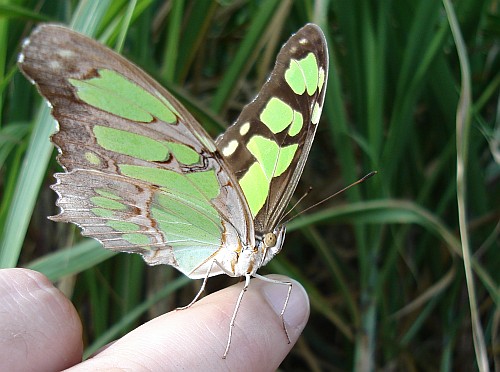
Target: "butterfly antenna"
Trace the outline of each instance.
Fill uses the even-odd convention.
[[[281,221],[294,210],[301,201],[305,199],[312,190],[312,187],[309,187],[309,188],[294,204],[280,219],[280,222],[277,224],[281,225],[282,224]],[[286,223],[290,221],[291,220],[287,220]]]
[[[331,195],[324,199],[312,205],[301,211],[281,224],[286,224],[290,222],[294,218],[320,205],[334,197],[346,191],[352,187],[361,183],[365,181],[373,176],[379,172],[373,171],[364,176],[360,179],[347,186]],[[287,212],[283,217],[289,214],[289,212],[295,208],[300,201],[308,194],[311,188],[305,195],[301,197],[297,203],[295,203],[294,207]]]

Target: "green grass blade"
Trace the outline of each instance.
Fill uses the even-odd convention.
[[[280,4],[275,0],[268,0],[261,5],[253,17],[251,25],[239,49],[232,62],[230,67],[224,76],[220,84],[220,87],[213,98],[211,107],[216,112],[220,112],[224,107],[228,99],[236,88],[242,72],[250,59],[252,61],[256,51],[267,25],[274,13],[275,8]]]
[[[466,205],[467,192],[466,189],[466,180],[470,133],[472,97],[470,69],[467,53],[464,42],[453,7],[450,1],[443,0],[449,22],[455,42],[460,62],[461,72],[461,89],[459,105],[457,110],[457,191],[458,213],[463,256],[469,299],[471,314],[473,336],[476,355],[478,366],[480,371],[489,371],[489,366],[485,341],[477,304],[474,278],[472,269],[467,218],[468,211]]]
[[[41,272],[45,275],[52,281],[57,281],[66,276],[78,274],[116,255],[116,253],[108,250],[103,249],[101,244],[94,240],[87,239],[75,245],[44,256],[26,265],[27,268]]]
[[[54,121],[51,117],[48,106],[44,103],[34,124],[34,128],[26,154],[24,164],[19,176],[13,198],[0,241],[0,268],[15,267],[18,261],[23,242],[38,194],[53,148],[49,140],[50,135],[54,132]],[[106,8],[106,0],[101,2],[82,2],[72,22],[74,28],[83,32],[92,33],[97,27],[98,22]]]
[[[17,264],[19,256],[41,183],[45,174],[45,169],[50,159],[52,152],[52,145],[50,144],[49,137],[54,128],[52,119],[48,109],[45,104],[39,114],[36,121],[34,130],[30,140],[21,172],[19,176],[14,194],[6,220],[6,224],[3,230],[0,243],[0,268],[15,267]]]

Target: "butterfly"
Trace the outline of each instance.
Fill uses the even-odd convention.
[[[96,41],[60,25],[44,24],[37,27],[23,44],[18,63],[21,70],[49,102],[59,129],[51,138],[59,152],[57,159],[65,172],[54,174],[57,181],[52,187],[58,195],[59,214],[50,218],[55,221],[70,222],[80,226],[83,235],[96,239],[107,249],[141,254],[149,265],[166,264],[173,266],[192,279],[204,279],[200,290],[190,306],[199,298],[209,277],[221,274],[245,278],[245,285],[238,298],[229,327],[229,335],[223,358],[227,356],[237,312],[251,277],[289,286],[280,319],[289,342],[283,317],[293,284],[260,276],[255,272],[281,251],[287,229],[280,222],[300,178],[317,129],[324,101],[328,71],[328,52],[325,38],[320,28],[313,24],[306,24],[283,45],[269,78],[255,99],[244,108],[235,123],[214,141],[190,113],[163,87],[134,64]]]

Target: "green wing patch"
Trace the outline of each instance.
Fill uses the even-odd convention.
[[[153,121],[155,117],[167,123],[175,123],[179,115],[173,107],[166,101],[162,100],[154,95],[128,80],[117,72],[103,69],[97,71],[97,76],[87,80],[68,79],[71,84],[76,88],[78,97],[85,102],[95,107],[124,118],[135,121],[144,123],[148,123]]]

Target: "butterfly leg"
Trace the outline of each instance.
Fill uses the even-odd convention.
[[[245,283],[240,293],[234,310],[231,319],[229,327],[229,333],[226,348],[222,358],[225,359],[228,353],[230,346],[232,335],[232,333],[235,323],[236,316],[242,300],[244,294],[247,290],[250,283],[251,278],[251,274],[246,274],[245,277]]]
[[[282,285],[287,285],[288,287],[288,291],[284,302],[283,307],[280,313],[280,317],[285,334],[287,338],[288,343],[291,343],[289,335],[285,324],[284,317],[284,313],[288,304],[290,298],[292,287],[292,283],[288,281],[283,281],[272,279],[262,276],[258,274],[254,274],[253,276],[258,279],[262,280],[266,282]]]
[[[188,305],[181,307],[176,308],[176,310],[182,310],[186,309],[190,307],[199,299],[201,295],[204,291],[206,286],[206,283],[209,277],[213,267],[215,263],[219,266],[215,259],[213,260],[204,278],[201,286],[200,289],[194,298]]]

